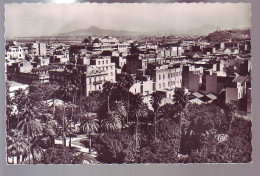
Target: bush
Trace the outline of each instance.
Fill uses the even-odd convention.
[[[58,147],[58,148],[53,147],[48,149],[44,152],[41,162],[40,160],[41,165],[42,164],[82,164],[83,162],[83,156],[80,154],[75,156],[72,151],[66,148],[62,147]]]

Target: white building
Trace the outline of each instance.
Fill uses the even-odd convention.
[[[15,59],[25,59],[25,54],[23,49],[22,46],[18,45],[19,46],[9,46],[9,47],[5,54],[5,58],[6,60]]]
[[[155,82],[155,89],[158,90],[169,89],[173,89],[177,87],[179,88],[182,87],[182,65],[178,64],[179,65],[165,65],[157,66],[155,70],[152,73],[152,78]]]

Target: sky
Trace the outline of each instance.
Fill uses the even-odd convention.
[[[50,35],[72,31],[78,29],[82,29],[94,26],[104,29],[125,30],[141,32],[145,32],[161,30],[186,30],[194,28],[199,28],[206,25],[212,25],[223,29],[240,28],[246,28],[251,27],[251,7],[250,3],[188,3],[157,4],[155,3],[145,4],[146,3],[138,4],[129,4],[117,3],[109,4],[87,3],[81,4],[77,3],[73,4],[24,4],[5,4],[5,37],[12,37],[39,36]]]

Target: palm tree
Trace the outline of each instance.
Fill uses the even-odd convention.
[[[131,75],[127,75],[126,77],[125,75],[125,79],[120,79],[118,83],[124,92],[127,92],[127,120],[126,118],[127,124],[129,119],[129,114],[130,100],[129,96],[130,92],[130,89],[134,83],[134,81]]]
[[[28,156],[29,150],[28,140],[27,140],[26,136],[24,136],[22,131],[21,130],[13,129],[8,132],[6,140],[7,142],[7,155],[12,158],[17,157],[17,164],[20,164],[20,157],[23,156]]]
[[[127,113],[125,104],[121,101],[116,101],[113,109],[113,112],[119,116],[120,119],[121,117],[122,124],[125,125],[125,120],[127,116]]]
[[[39,111],[37,115],[37,119],[34,119],[31,123],[31,133],[30,148],[30,152],[32,155],[33,163],[38,162],[40,161],[43,154],[42,144],[47,145],[49,144],[45,142],[49,141],[47,140],[50,139],[51,139],[51,146],[53,147],[55,142],[54,141],[54,136],[56,136],[56,132],[55,132],[58,125],[57,121],[53,119],[53,115],[50,113],[46,113],[44,110],[43,112]]]
[[[48,120],[44,125],[43,127],[44,135],[45,136],[49,137],[51,140],[51,146],[54,147],[55,143],[55,136],[57,135],[56,132],[58,130],[56,130],[58,127],[58,122],[54,119],[48,119]]]
[[[111,112],[111,110],[108,114],[108,117],[106,119],[102,120],[101,125],[101,126],[105,131],[109,132],[121,130],[122,126],[122,125],[119,115],[118,116],[115,112]]]
[[[98,120],[96,114],[90,113],[86,113],[88,114],[84,114],[81,118],[82,122],[82,130],[85,132],[89,139],[89,152],[91,155],[91,134],[97,132],[99,127]]]
[[[116,87],[116,84],[114,83],[112,83],[108,81],[104,83],[103,86],[103,94],[104,92],[107,96],[108,101],[107,99],[108,103],[107,104],[108,108],[107,106],[108,109],[108,113],[110,110],[110,105],[109,107],[110,103],[110,97],[113,91]]]
[[[177,110],[178,111],[180,115],[178,116],[180,116],[179,127],[179,135],[180,139],[179,140],[177,153],[178,155],[180,150],[181,134],[181,128],[182,124],[183,112],[184,111],[186,107],[188,102],[188,98],[186,94],[185,93],[184,89],[177,89],[175,90],[174,99],[174,105],[176,106]]]
[[[66,121],[65,117],[66,111],[66,106],[65,101],[70,99],[72,94],[74,93],[74,89],[75,90],[73,85],[68,81],[66,81],[60,88],[59,90],[61,94],[61,97],[64,99],[63,104],[63,117],[62,115],[63,119],[62,126],[63,140],[63,144],[66,148],[66,136],[65,132],[66,134],[65,125]]]
[[[17,129],[21,131],[26,137],[28,145],[28,154],[29,162],[30,164],[31,148],[31,140],[37,136],[41,136],[43,132],[42,124],[41,124],[40,120],[36,118],[37,114],[37,111],[38,109],[36,104],[34,107],[29,96],[26,100],[25,103],[23,111],[24,109],[24,111],[21,117],[23,117],[17,126]]]
[[[134,109],[133,107],[134,112],[135,113],[133,113],[136,118],[136,129],[135,133],[136,145],[136,151],[139,147],[139,139],[138,135],[139,127],[139,119],[142,117],[147,117],[148,113],[148,111],[147,107],[143,102],[143,98],[141,94],[135,94],[134,97]]]
[[[11,125],[10,124],[12,123],[10,123],[12,116],[13,106],[13,102],[10,96],[10,86],[6,81],[6,128],[7,132],[9,130]]]
[[[156,122],[157,120],[156,121],[157,115],[158,109],[159,109],[162,98],[159,94],[158,92],[154,92],[152,95],[150,102],[151,103],[154,110],[154,140],[156,140],[157,136],[156,132],[157,132]]]
[[[19,118],[19,122],[17,125],[16,130],[23,135],[24,140],[26,140],[27,148],[27,152],[26,154],[28,158],[30,164],[30,160],[32,152],[33,146],[36,146],[38,141],[42,138],[44,132],[43,128],[43,124],[39,118],[44,108],[44,115],[47,111],[43,105],[42,107],[43,103],[35,103],[35,102],[30,95],[26,94],[22,96],[18,96],[18,99],[17,101],[16,96],[14,100],[19,107],[17,109],[20,111],[18,112]],[[18,100],[21,100],[23,104],[18,105]],[[21,93],[17,95],[23,95],[22,91]],[[24,157],[23,157],[23,161],[24,159]],[[24,155],[23,155],[22,156],[26,156]],[[19,161],[19,156],[18,159]]]
[[[16,109],[16,118],[17,116],[16,124],[16,128],[18,128],[18,126],[22,117],[23,114],[25,110],[25,106],[28,100],[27,97],[25,90],[21,89],[17,89],[19,90],[16,90],[14,96],[15,98],[13,99],[13,103]]]
[[[37,146],[32,147],[31,151],[34,164],[37,160],[39,162],[41,159],[44,153],[44,151],[40,146],[36,145]]]
[[[66,138],[69,137],[69,148],[71,148],[71,143],[72,135],[74,134],[73,132],[74,124],[73,126],[73,121],[68,119],[69,118],[65,118],[65,120],[62,128],[58,129],[57,136],[61,136],[60,135],[62,136],[64,141],[63,142],[65,143],[63,143],[66,148]]]
[[[230,103],[226,103],[224,107],[224,111],[226,116],[226,118],[229,123],[229,130],[231,130],[231,127],[233,120],[236,108],[234,105],[235,104]]]
[[[77,69],[76,71],[74,68],[71,81],[73,86],[74,91],[73,96],[73,104],[76,104],[77,100],[79,99],[79,103],[82,104],[82,84],[81,75],[81,71]],[[82,110],[82,106],[79,106],[80,110],[81,113]],[[73,114],[74,112],[74,108],[72,108]],[[79,98],[78,97],[79,94]]]

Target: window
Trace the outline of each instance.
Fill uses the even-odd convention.
[[[165,79],[165,75],[163,73],[163,79]]]
[[[168,75],[168,78],[170,78],[170,72]]]
[[[108,64],[108,60],[106,60],[106,64]]]
[[[161,80],[161,75],[159,75],[159,80]]]
[[[168,86],[170,86],[170,82],[168,82]]]
[[[100,61],[98,61],[98,65],[100,65]]]
[[[102,61],[103,66],[104,65],[104,61]]]
[[[108,70],[108,67],[106,67],[106,70]]]
[[[165,83],[163,83],[163,87],[165,87]]]
[[[159,90],[161,88],[161,84],[159,82]]]
[[[113,76],[113,72],[111,72],[111,76]]]

